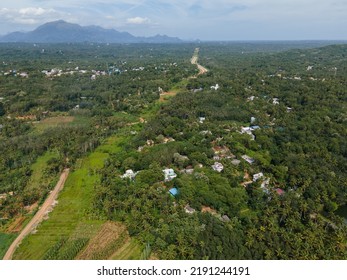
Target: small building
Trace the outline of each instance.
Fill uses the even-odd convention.
[[[134,172],[133,170],[129,169],[130,170],[126,170],[125,174],[121,175],[121,178],[124,179],[129,179],[134,180],[138,172]]]
[[[250,164],[252,164],[256,161],[255,160],[247,155],[243,155],[240,157]]]
[[[213,166],[212,164],[213,171],[214,170],[218,172],[221,172],[224,168],[224,167],[221,163],[217,162],[215,162]]]
[[[203,124],[206,119],[205,117],[199,117],[199,123]]]
[[[284,190],[280,188],[276,188],[275,190],[278,195],[281,196],[285,194],[285,191]]]
[[[279,104],[279,100],[280,99],[276,98],[271,99],[274,101],[272,102],[274,105],[278,105]]]
[[[231,221],[229,217],[227,215],[223,215],[221,218],[222,221],[225,222],[230,222]]]
[[[231,161],[232,164],[236,166],[238,166],[239,165],[241,161],[237,159],[235,159]]]
[[[188,167],[185,169],[180,172],[182,173],[186,173],[184,174],[192,175],[194,173],[194,169],[190,166],[191,167]]]
[[[174,142],[176,140],[174,138],[170,137],[166,137],[163,139],[163,143],[166,144],[170,142]]]
[[[261,171],[260,173],[254,174],[253,177],[253,182],[255,182],[264,176],[264,175]]]
[[[139,146],[137,150],[138,152],[142,152],[144,148],[144,146]]]
[[[173,169],[164,169],[163,171],[165,178],[164,180],[167,182],[168,181],[170,181],[177,177],[177,175],[174,171]]]
[[[147,140],[146,142],[147,146],[154,146],[154,144],[155,144],[153,140]]]
[[[252,132],[252,131],[251,127],[241,127],[241,134],[251,134]]]
[[[177,196],[179,192],[177,188],[173,188],[169,190],[169,193],[174,197],[176,197]]]
[[[263,189],[268,188],[268,187],[270,183],[270,178],[266,178],[261,184],[261,188]]]
[[[200,134],[205,135],[212,135],[212,132],[209,130],[204,130],[206,131],[201,131]]]
[[[209,87],[213,90],[218,90],[220,88],[219,84],[217,84],[214,86]]]
[[[197,211],[188,205],[187,204],[184,208],[185,212],[188,214],[192,214],[196,212]]]
[[[260,187],[262,191],[268,195],[270,194],[269,187],[270,182],[270,178],[266,178],[261,184],[261,187]]]
[[[18,75],[23,78],[27,78],[30,76],[25,72],[23,72]]]
[[[246,134],[250,136],[251,138],[251,140],[255,140],[255,135],[251,132],[254,130],[250,127],[241,127],[241,132],[239,133],[244,134]]]
[[[221,157],[225,157],[227,155],[231,154],[229,148],[225,146],[221,147],[223,146],[213,146],[212,148],[214,152],[215,155],[220,155]],[[224,140],[220,138],[219,138],[215,141],[213,142]]]

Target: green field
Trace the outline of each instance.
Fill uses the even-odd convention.
[[[111,258],[113,260],[138,260],[141,255],[142,251],[141,248],[138,243],[133,239],[131,239],[127,242],[112,255]]]
[[[44,171],[47,166],[47,162],[52,159],[56,157],[58,157],[58,153],[55,151],[49,151],[37,159],[35,163],[31,166],[32,172],[32,174],[29,183],[27,187],[28,189],[32,189],[39,188],[41,183],[43,183],[44,177]]]
[[[0,259],[2,259],[6,252],[8,248],[11,244],[12,242],[16,237],[16,235],[14,234],[10,234],[0,233]]]
[[[111,153],[117,152],[121,149],[121,145],[126,139],[121,136],[114,136],[109,138],[91,154],[76,163],[76,169],[71,172],[66,182],[65,186],[58,199],[58,204],[50,215],[48,220],[44,221],[38,228],[36,233],[25,238],[20,246],[16,251],[13,258],[16,259],[42,259],[48,250],[63,238],[91,238],[101,227],[105,221],[91,213],[94,190],[94,186],[99,183],[100,177],[97,173],[97,170],[103,167],[105,161]]]

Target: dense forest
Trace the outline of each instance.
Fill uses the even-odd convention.
[[[59,173],[66,166],[78,171],[80,159],[91,153],[109,138],[115,135],[124,139],[104,161],[103,167],[93,171],[101,178],[93,184],[89,215],[104,221],[112,221],[125,225],[130,236],[145,248],[150,248],[151,258],[166,259],[346,259],[347,228],[342,217],[336,215],[336,210],[347,203],[347,91],[347,45],[320,46],[310,44],[260,43],[220,43],[161,45],[95,45],[87,44],[65,45],[0,45],[0,172],[0,215],[1,231],[8,234],[13,223],[21,215],[31,216],[30,206],[41,202],[53,187]],[[195,66],[189,62],[196,47],[200,47],[198,62],[209,70],[200,76]],[[84,238],[80,250],[89,242]],[[60,238],[51,248],[62,242]]]

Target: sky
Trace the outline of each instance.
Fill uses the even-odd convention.
[[[61,19],[73,23],[77,23],[83,26],[96,25],[121,31],[126,31],[137,36],[152,36],[158,34],[163,34],[183,39],[218,40],[347,40],[347,0],[199,0],[180,0],[174,1],[162,0],[46,0],[0,0],[0,35],[15,31],[30,31],[44,23]]]

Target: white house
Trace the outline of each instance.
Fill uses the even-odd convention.
[[[269,187],[268,189],[270,182],[270,178],[266,178],[262,183],[261,185],[261,189],[262,189],[264,193],[269,194]]]
[[[191,207],[188,205],[187,204],[184,208],[186,213],[189,214],[193,214],[196,210]]]
[[[248,134],[251,138],[251,140],[255,140],[255,135],[251,132],[255,129],[253,129],[250,127],[241,127],[241,134]]]
[[[163,171],[165,178],[164,180],[167,182],[168,181],[170,181],[177,177],[177,175],[174,171],[173,169],[164,169]]]
[[[121,175],[122,180],[123,179],[127,179],[127,178],[132,180],[135,179],[136,176],[138,172],[134,172],[133,170],[129,169],[128,171],[127,169],[124,175]]]
[[[264,175],[261,171],[260,173],[254,174],[253,177],[253,182],[255,182],[264,176]]]
[[[249,127],[241,127],[241,134],[246,134],[244,133],[248,134],[252,134],[252,129]]]
[[[214,170],[218,172],[221,172],[224,168],[224,167],[221,163],[217,162],[215,162],[213,166],[212,164],[213,171]]]
[[[201,124],[205,122],[204,121],[207,119],[204,117],[199,117],[199,121]]]
[[[273,103],[274,105],[278,105],[279,103],[279,99],[277,98],[273,98]]]
[[[30,76],[25,72],[23,72],[18,75],[21,75],[19,76],[23,78],[27,78]]]
[[[240,157],[250,164],[253,164],[255,160],[252,158],[246,155],[243,155]]]
[[[212,86],[209,88],[216,90],[220,89],[219,88],[219,84],[214,85],[216,86]]]
[[[238,165],[242,162],[241,161],[237,159],[235,159],[231,161],[232,164],[237,166]]]

